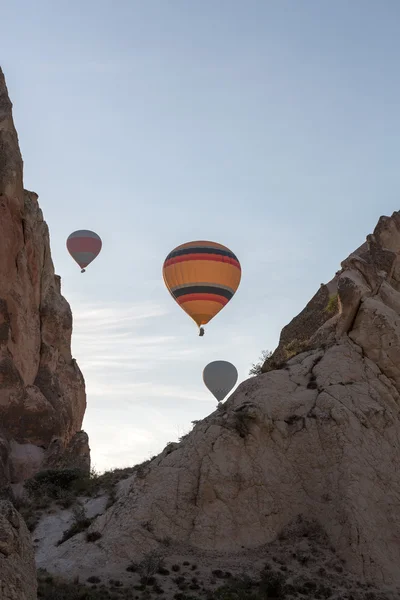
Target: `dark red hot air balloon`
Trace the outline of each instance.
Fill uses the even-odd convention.
[[[79,230],[70,234],[66,243],[68,252],[81,268],[81,273],[85,272],[85,268],[97,257],[101,250],[102,246],[102,240],[95,232],[88,230]]]

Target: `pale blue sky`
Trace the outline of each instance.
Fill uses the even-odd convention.
[[[50,229],[53,260],[74,313],[73,351],[86,378],[88,403],[84,426],[90,435],[93,463],[99,469],[132,464],[159,452],[166,443],[189,430],[191,421],[208,415],[217,404],[202,383],[202,368],[213,359],[230,360],[237,366],[241,382],[262,349],[275,349],[281,328],[300,311],[322,283],[330,280],[345,256],[363,242],[381,215],[399,209],[400,102],[400,5],[398,0],[291,0],[136,0],[94,1],[15,0],[2,6],[1,60],[12,100],[25,166],[25,187],[36,191]],[[195,239],[210,239],[229,246],[240,259],[243,271],[241,287],[229,305],[209,324],[204,338],[198,338],[195,324],[177,307],[163,285],[161,270],[165,255],[177,245]],[[103,250],[84,276],[64,248],[68,233],[81,228],[94,229],[103,239]]]

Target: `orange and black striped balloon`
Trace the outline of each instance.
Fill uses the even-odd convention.
[[[194,241],[179,246],[170,252],[165,260],[163,267],[163,275],[164,281],[170,293],[183,310],[196,322],[199,327],[208,323],[229,301],[233,296],[238,288],[241,278],[241,267],[239,261],[233,252],[223,245],[208,241]]]

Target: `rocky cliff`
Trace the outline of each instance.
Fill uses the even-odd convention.
[[[72,314],[68,303],[61,294],[59,277],[55,275],[50,252],[49,232],[38,204],[38,195],[23,189],[23,165],[12,115],[12,109],[3,74],[0,69],[0,451],[0,484],[20,482],[47,465],[72,464],[88,471],[90,462],[87,436],[81,429],[86,403],[84,379],[71,353]]]
[[[22,518],[9,502],[5,501],[0,501],[0,596],[1,600],[37,600],[36,591],[37,587],[36,578],[36,572],[34,560],[34,554],[28,530]]]
[[[280,361],[280,367],[243,382],[232,396],[213,413],[198,423],[182,443],[169,445],[160,455],[120,485],[116,503],[92,522],[88,531],[96,534],[100,540],[89,545],[84,534],[79,534],[59,545],[41,551],[42,565],[57,573],[123,576],[128,563],[158,549],[171,554],[178,551],[212,562],[237,560],[249,570],[266,555],[264,549],[284,536],[284,532],[300,519],[309,522],[313,520],[322,528],[337,556],[354,576],[379,586],[400,585],[400,395],[400,212],[382,218],[364,245],[344,261],[325,300],[314,304],[313,310],[322,312],[315,328],[310,328],[311,319],[298,318],[296,335],[306,343],[289,358]],[[330,297],[338,293],[338,299],[330,315],[324,312]],[[308,321],[307,332],[303,332],[299,323]]]

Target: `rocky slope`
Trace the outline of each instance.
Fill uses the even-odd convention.
[[[365,244],[345,261],[334,280],[338,295],[337,308],[326,318],[324,313],[315,332],[308,328],[300,353],[279,364],[280,368],[243,382],[232,396],[212,414],[198,424],[180,444],[171,444],[157,457],[121,484],[116,502],[92,522],[87,532],[76,535],[59,545],[40,546],[40,564],[55,574],[127,578],[126,567],[130,561],[143,559],[149,552],[162,549],[167,555],[193,555],[197,561],[222,564],[235,560],[251,573],[257,566],[255,556],[262,560],[267,547],[298,519],[315,520],[323,529],[336,556],[358,580],[380,586],[400,586],[400,419],[400,212],[389,218],[383,216]],[[95,532],[98,540],[88,544],[86,535]],[[323,302],[316,310],[324,311]]]
[[[0,483],[19,483],[47,464],[71,463],[88,470],[90,461],[87,435],[80,431],[86,405],[84,378],[71,354],[72,313],[68,304],[61,294],[59,277],[55,275],[50,252],[49,233],[37,200],[37,194],[23,190],[23,165],[12,115],[12,105],[9,99],[3,74],[0,69],[0,450]]]

